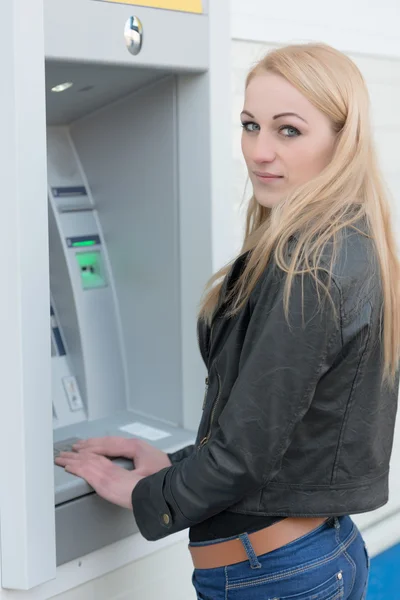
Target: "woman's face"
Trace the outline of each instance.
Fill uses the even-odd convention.
[[[333,154],[336,136],[328,118],[308,101],[300,92],[282,77],[268,72],[256,76],[251,80],[246,90],[244,106],[241,118],[243,127],[242,142],[242,150],[252,184],[255,198],[263,206],[272,207],[300,185],[309,181],[319,174],[330,162]]]

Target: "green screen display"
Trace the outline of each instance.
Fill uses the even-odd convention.
[[[94,240],[85,240],[83,241],[73,242],[72,245],[72,247],[79,247],[92,246],[97,244],[98,243]]]
[[[91,252],[80,252],[76,254],[78,264],[80,271],[82,287],[84,290],[95,289],[101,287],[105,287],[107,283],[105,278],[102,257],[100,251],[95,251]]]

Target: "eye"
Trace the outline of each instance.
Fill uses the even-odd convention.
[[[285,129],[288,133],[286,134],[285,132],[284,137],[292,138],[290,137],[297,137],[303,134],[301,134],[301,133],[296,127],[288,125],[284,125],[278,130],[281,132],[285,131]]]
[[[250,132],[259,131],[260,127],[257,123],[248,121],[249,122],[242,122],[242,127],[245,131]]]

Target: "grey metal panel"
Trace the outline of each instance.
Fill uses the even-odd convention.
[[[54,212],[50,217],[50,257],[51,271],[50,286],[67,348],[67,357],[70,362],[72,374],[76,376],[84,399],[89,419],[101,418],[126,409],[127,398],[126,393],[122,351],[119,334],[114,294],[112,288],[112,280],[104,263],[106,286],[88,290],[82,289],[80,270],[76,259],[85,249],[67,248],[66,238],[75,236],[97,234],[102,238],[102,233],[91,211],[84,211],[60,214],[54,207],[54,200],[50,192],[50,197]],[[68,137],[62,129],[50,130],[47,137],[49,158],[48,163],[50,186],[65,185],[70,171],[76,176],[74,169],[74,153]],[[89,252],[97,251],[106,264],[107,248],[102,244],[89,248]],[[64,152],[55,151],[63,144]]]
[[[210,115],[209,98],[209,74],[197,75],[183,75],[178,78],[178,129],[180,208],[179,214],[180,224],[181,274],[182,368],[183,396],[183,420],[181,425],[193,429],[197,427],[201,415],[204,392],[204,384],[205,368],[198,347],[196,332],[197,310],[206,282],[212,274],[211,213]]]
[[[119,309],[128,380],[129,407],[137,411],[172,423],[181,423],[182,411],[179,238],[176,130],[176,87],[174,78],[167,78],[74,123],[71,128],[72,137],[91,189],[107,248]]]
[[[121,66],[110,64],[83,63],[46,60],[46,116],[48,125],[65,125],[131,93],[143,87],[172,73],[165,70],[139,67],[132,68],[132,65]],[[51,91],[53,87],[66,82],[70,82],[74,85],[62,93],[55,93]]]
[[[44,18],[45,22],[45,47],[46,57],[59,60],[82,61],[136,66],[155,67],[164,69],[198,71],[206,70],[208,66],[208,16],[165,10],[156,10],[149,8],[104,2],[73,0],[45,0]],[[124,25],[130,16],[139,16],[143,26],[143,46],[141,52],[136,56],[131,55],[126,48],[124,38]]]
[[[84,368],[82,343],[73,291],[67,264],[60,235],[58,229],[53,209],[49,203],[48,219],[49,227],[49,251],[50,283],[55,309],[62,318],[59,322],[64,334],[67,345],[68,361],[73,374],[77,380],[84,404],[87,405],[87,394]],[[66,396],[64,400],[66,403]]]
[[[86,496],[59,506],[55,509],[56,531],[56,556],[57,566],[78,558],[129,536],[138,531],[132,512],[109,503],[93,493]]]

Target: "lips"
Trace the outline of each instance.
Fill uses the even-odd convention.
[[[254,172],[255,175],[262,178],[269,179],[278,179],[283,177],[284,176],[272,174],[270,173]]]

